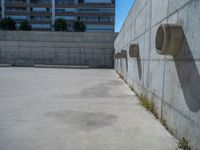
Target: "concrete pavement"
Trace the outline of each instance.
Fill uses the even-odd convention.
[[[117,75],[113,70],[97,70],[91,69],[85,70],[75,69],[50,69],[28,68],[0,68],[0,150],[175,150],[177,146],[176,140],[172,137],[152,114],[148,112],[140,105],[136,96],[122,80]]]

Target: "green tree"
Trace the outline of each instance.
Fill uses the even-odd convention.
[[[55,27],[54,25],[55,31],[67,31],[68,30],[68,26],[67,22],[63,19],[59,18],[60,19],[56,19],[55,22]]]
[[[19,28],[21,30],[29,31],[32,30],[32,27],[30,23],[26,20],[25,20],[21,22]]]
[[[0,28],[4,30],[16,30],[16,22],[12,19],[9,17],[7,17],[3,19],[0,21]]]
[[[79,21],[75,21],[73,24],[74,31],[79,32],[84,32],[86,30],[86,26],[84,22],[77,20]]]

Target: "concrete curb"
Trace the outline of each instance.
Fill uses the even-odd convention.
[[[63,65],[49,65],[39,64],[35,64],[34,67],[37,68],[53,68],[68,69],[88,69],[91,67],[87,66],[77,66]]]
[[[9,64],[0,64],[0,67],[11,67],[11,65]]]

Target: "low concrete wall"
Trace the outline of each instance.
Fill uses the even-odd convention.
[[[200,73],[200,27],[200,0],[136,0],[136,1],[129,14],[115,42],[115,53],[125,50],[127,51],[127,58],[123,59],[115,59],[115,69],[139,95],[145,95],[150,101],[154,102],[160,118],[162,117],[178,139],[184,137],[189,140],[191,147],[195,150],[200,148]],[[170,24],[175,23],[182,25],[185,38],[181,51],[177,56],[172,56],[160,55],[156,52],[155,43],[156,32],[160,24]],[[134,43],[139,44],[139,58],[131,58],[129,55],[129,45]]]
[[[0,63],[6,64],[5,63],[17,66],[32,66],[35,64],[60,65],[68,65],[89,66],[93,68],[113,68],[113,61],[112,56],[113,54],[114,44],[113,44],[117,34],[115,33],[88,33],[60,32],[40,32],[12,31],[0,31]]]

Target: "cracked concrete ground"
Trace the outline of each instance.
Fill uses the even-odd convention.
[[[177,146],[176,140],[172,137],[152,114],[148,112],[140,105],[136,96],[128,87],[117,75],[113,70],[104,70],[90,69],[86,70],[54,69],[24,68],[0,68],[0,150],[175,150]]]

